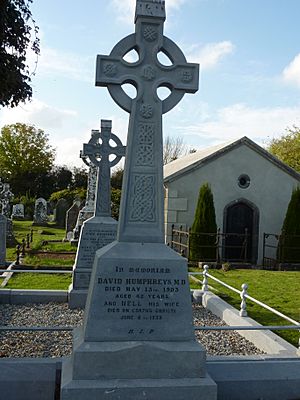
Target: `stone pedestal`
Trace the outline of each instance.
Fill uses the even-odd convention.
[[[63,366],[61,400],[108,399],[187,400],[216,400],[216,384],[206,375],[205,358],[205,350],[195,341],[192,316],[192,311],[186,260],[161,243],[126,243],[115,242],[97,251],[91,279],[91,284],[87,300],[84,325],[82,330],[78,329],[74,335],[74,346],[72,356]]]
[[[90,281],[90,278],[96,251],[115,240],[117,229],[117,221],[110,217],[92,217],[84,222],[80,233],[79,244],[75,261],[73,268],[73,281],[69,289],[69,308],[84,308]]]

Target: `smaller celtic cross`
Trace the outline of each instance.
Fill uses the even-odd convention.
[[[122,145],[121,141],[116,135],[111,132],[112,126],[111,120],[101,120],[101,131],[96,130],[92,130],[92,136],[88,144],[84,144],[83,150],[80,155],[85,163],[90,166],[87,160],[87,157],[92,164],[98,168],[98,173],[96,191],[96,200],[94,216],[111,217],[111,199],[110,176],[110,169],[118,163],[123,156],[125,156],[125,151],[126,147]],[[111,146],[110,141],[114,142],[117,146]],[[115,155],[115,157],[111,162],[110,157],[111,155]]]

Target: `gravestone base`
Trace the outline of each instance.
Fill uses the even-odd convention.
[[[101,248],[114,241],[116,237],[117,227],[117,221],[110,217],[92,217],[84,222],[81,231],[79,240],[77,253],[73,269],[73,282],[69,289],[68,300],[69,298],[69,308],[73,309],[76,308],[84,308],[85,306],[90,279],[96,251]]]
[[[217,400],[217,386],[206,373],[206,357],[205,350],[195,339],[193,325],[191,300],[187,269],[187,261],[162,243],[146,243],[114,242],[97,251],[86,305],[84,326],[74,332],[73,352],[71,358],[63,364],[61,400],[93,399],[152,400]]]
[[[206,374],[205,363],[205,350],[195,340],[179,342],[136,342],[84,342],[84,336],[80,327],[74,331],[74,345],[72,357],[63,364],[61,400],[94,399],[100,400],[107,399],[138,400],[142,399],[153,400],[215,400],[217,389],[213,380]]]
[[[83,309],[85,307],[88,291],[88,289],[75,289],[72,284],[71,284],[68,291],[68,305],[70,309],[74,309],[79,308]]]

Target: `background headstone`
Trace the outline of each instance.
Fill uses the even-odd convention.
[[[69,202],[68,204],[67,200],[62,198],[58,200],[55,210],[55,222],[57,226],[61,227],[65,227],[66,221],[66,214],[69,207]]]
[[[118,163],[122,156],[125,155],[125,149],[118,137],[111,132],[111,121],[107,120],[101,120],[101,132],[93,129],[92,136],[88,144],[84,144],[84,149],[80,157],[89,158],[92,163],[97,166],[98,172],[95,207],[94,216],[84,222],[81,231],[75,262],[73,269],[73,281],[69,291],[69,308],[84,307],[86,299],[93,265],[96,251],[101,248],[110,243],[116,239],[117,223],[111,216],[110,173],[110,168]],[[109,158],[112,153],[117,157],[111,162]],[[117,146],[111,146],[110,141],[115,142]]]
[[[1,214],[0,215],[0,267],[1,267],[5,266],[6,258],[6,228],[7,220],[5,216]]]
[[[75,201],[71,207],[67,210],[66,217],[66,237],[68,240],[72,240],[70,239],[73,238],[73,232],[76,225],[77,220],[79,212],[80,202],[76,201]],[[69,235],[69,239],[68,236],[69,233],[71,236]]]
[[[24,211],[24,205],[22,204],[16,204],[14,205],[13,205],[11,218],[14,219],[24,219],[25,214]]]
[[[11,202],[14,196],[10,189],[10,185],[6,183],[2,183],[1,181],[0,203],[1,209],[1,213],[7,217],[8,218],[10,218],[11,212],[10,202]]]
[[[87,190],[86,200],[83,208],[79,212],[75,228],[74,229],[74,235],[73,242],[78,242],[81,229],[84,222],[88,219],[94,216],[95,208],[95,196],[97,181],[97,172],[98,168],[86,159],[86,157],[82,157],[82,151],[80,157],[84,160],[85,164],[89,166]]]
[[[47,201],[43,198],[38,198],[35,202],[34,219],[34,223],[38,225],[43,225],[47,224],[47,219],[48,221],[47,214]]]

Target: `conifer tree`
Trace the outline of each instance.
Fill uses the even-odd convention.
[[[198,200],[193,224],[191,228],[189,244],[189,259],[193,261],[211,261],[216,259],[216,237],[217,229],[213,195],[209,183],[204,183],[200,188]]]
[[[300,262],[300,187],[293,190],[286,214],[283,224],[282,229],[282,236],[279,244],[280,248],[279,257],[279,261],[286,262]]]

